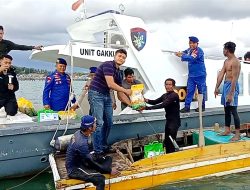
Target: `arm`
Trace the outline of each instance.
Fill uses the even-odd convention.
[[[145,102],[152,105],[155,105],[163,102],[163,94],[162,96],[155,100],[153,100],[145,99]]]
[[[199,48],[200,49],[192,50],[192,52],[190,56],[188,53],[183,53],[181,57],[182,62],[183,61],[186,61],[194,63],[199,63],[198,60],[203,59],[204,55],[203,51]]]
[[[51,77],[53,76],[47,76],[45,82],[45,86],[43,92],[43,105],[48,108],[49,108],[50,104],[50,93],[53,86],[54,80],[55,79]]]
[[[232,77],[231,88],[229,94],[230,97],[228,98],[230,103],[232,100],[232,96],[233,96],[235,91],[236,83],[238,79],[240,71],[240,68],[238,64],[239,64],[237,60],[234,60],[232,64]]]
[[[119,100],[125,104],[127,104],[129,107],[131,104],[131,102],[129,98],[122,92],[117,92],[118,98]]]
[[[16,44],[10,41],[8,41],[9,43],[10,49],[13,50],[30,50],[34,49],[38,50],[42,50],[42,47],[44,47],[40,45],[38,46],[32,46],[22,45]]]
[[[126,89],[118,85],[114,82],[114,80],[113,76],[111,76],[105,75],[105,79],[109,88],[114,90],[118,92],[122,92],[128,95],[132,94],[131,93],[131,90],[130,89]]]
[[[115,95],[114,92],[114,90],[110,90],[110,94],[112,101],[112,106],[114,110],[117,108]]]
[[[217,83],[216,84],[214,93],[215,97],[218,95],[219,91],[219,87],[223,79],[226,72],[226,61],[225,61],[223,66],[217,77]]]
[[[91,167],[92,168],[100,172],[101,173],[108,173],[110,174],[112,170],[111,167],[104,166],[106,165],[101,163],[104,163],[106,159],[106,157],[95,159],[92,154],[87,154],[86,156],[86,160],[89,164]]]
[[[162,103],[149,107],[146,107],[147,110],[156,109],[167,108],[169,105],[170,104],[175,101],[179,98],[177,94],[176,93],[172,93],[172,94],[168,96],[168,97],[164,99]],[[162,98],[163,100],[163,95]]]

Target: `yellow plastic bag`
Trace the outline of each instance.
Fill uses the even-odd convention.
[[[76,119],[77,115],[75,111],[71,110],[67,111],[60,111],[58,112],[58,116],[59,116],[61,120],[66,120],[67,118],[70,119]]]
[[[36,116],[37,114],[37,112],[35,110],[32,102],[22,97],[17,100],[18,106],[19,111],[32,117],[32,116]]]
[[[144,103],[144,98],[142,94],[143,88],[144,90],[144,85],[142,84],[138,84],[136,85],[132,85],[131,87],[132,93],[130,97],[131,103],[131,107],[133,110],[137,110],[146,105],[145,101]]]

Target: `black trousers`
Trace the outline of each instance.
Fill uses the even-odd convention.
[[[224,106],[225,116],[225,126],[230,127],[231,123],[231,114],[233,115],[234,121],[235,129],[240,129],[240,120],[237,110],[237,106],[226,106],[225,108]]]
[[[94,184],[96,186],[96,190],[104,190],[105,188],[105,176],[99,173],[93,174],[89,174],[89,175],[84,171],[85,170],[80,168],[77,168],[73,169],[73,170],[69,176],[71,178],[82,180],[86,182],[90,182]]]
[[[170,153],[175,152],[175,148],[172,142],[169,137],[170,135],[172,138],[172,139],[176,140],[178,130],[179,126],[179,122],[174,120],[167,120],[165,126],[165,138],[164,142],[166,153]]]
[[[13,116],[17,114],[18,107],[17,103],[16,98],[11,98],[9,99],[0,99],[0,108],[4,107],[7,114],[8,115]]]

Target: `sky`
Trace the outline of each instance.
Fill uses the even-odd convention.
[[[200,41],[199,46],[204,50],[206,57],[219,57],[224,59],[222,54],[223,44],[228,41],[232,41],[236,43],[236,54],[238,57],[243,56],[248,51],[250,51],[250,29],[249,25],[250,21],[249,0],[84,0],[87,17],[111,9],[119,11],[119,5],[123,4],[125,8],[124,14],[135,16],[142,18],[149,27],[150,31],[157,35],[163,49],[172,51],[183,50],[188,47],[188,36],[197,36]],[[4,38],[19,44],[28,45],[41,45],[46,46],[60,44],[67,44],[70,38],[66,31],[66,27],[74,23],[79,16],[79,12],[71,10],[71,4],[77,0],[0,0],[0,25],[4,25],[5,33]],[[55,65],[32,60],[28,59],[32,51],[13,51],[10,53],[14,58],[14,65],[53,70]]]

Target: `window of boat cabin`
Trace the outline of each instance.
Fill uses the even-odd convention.
[[[243,95],[243,89],[244,85],[243,80],[243,73],[241,72],[238,80],[239,86],[239,95]],[[224,78],[219,88],[219,95],[221,95],[223,91]],[[248,78],[249,78],[250,81],[250,73]],[[218,75],[220,71],[219,69],[218,73]],[[250,95],[250,91],[249,89],[249,93]],[[250,89],[250,86],[249,87]]]

